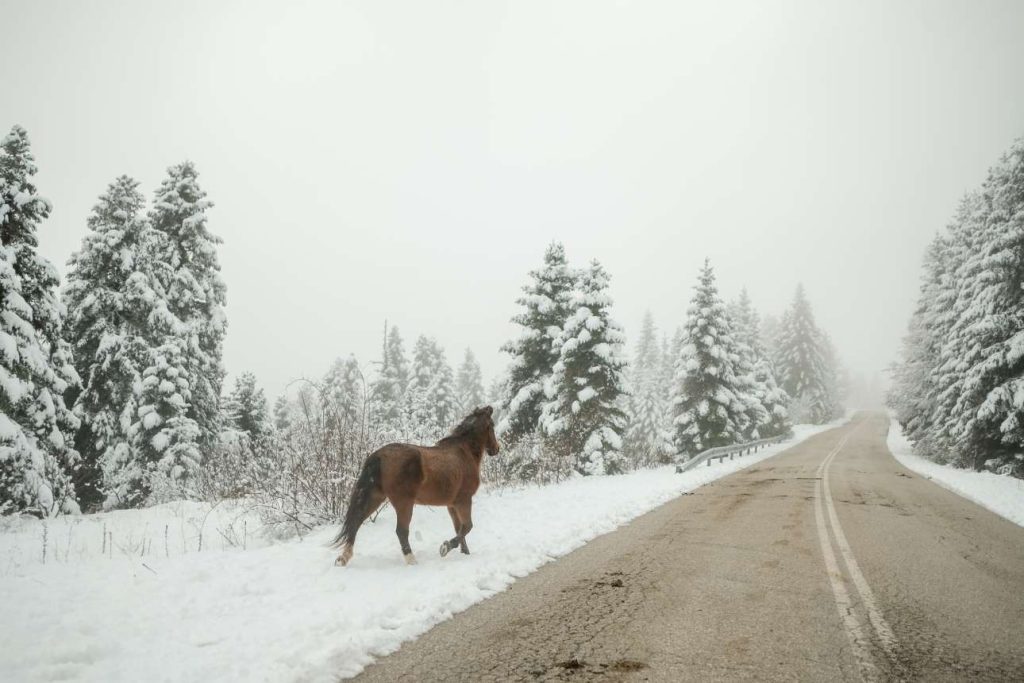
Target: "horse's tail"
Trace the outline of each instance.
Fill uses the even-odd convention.
[[[372,510],[367,509],[371,505],[374,491],[381,484],[381,461],[379,455],[373,453],[367,459],[353,488],[351,497],[341,529],[331,543],[331,547],[340,547],[346,544],[351,548],[354,544],[356,535],[362,523]]]

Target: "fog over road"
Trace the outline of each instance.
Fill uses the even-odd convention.
[[[357,680],[652,680],[1024,680],[1024,530],[900,466],[886,449],[887,416],[863,413],[844,426],[820,434],[775,457],[681,497],[520,580],[507,591],[460,614],[367,669]]]

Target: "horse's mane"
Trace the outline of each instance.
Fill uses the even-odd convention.
[[[439,445],[466,437],[476,435],[479,431],[482,425],[478,420],[479,417],[490,416],[486,408],[478,408],[465,417],[459,425],[454,428],[450,434],[439,441]]]

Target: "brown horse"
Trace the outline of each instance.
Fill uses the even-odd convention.
[[[471,508],[472,497],[479,487],[479,474],[484,451],[493,456],[498,454],[499,447],[495,434],[491,406],[475,409],[450,435],[431,447],[397,443],[384,446],[373,453],[366,459],[354,488],[342,527],[332,545],[342,549],[335,564],[344,567],[351,560],[357,532],[362,524],[386,499],[390,501],[397,514],[397,534],[402,552],[408,564],[416,564],[408,539],[410,523],[414,504],[438,506],[447,506],[455,529],[456,537],[442,543],[440,553],[442,557],[458,546],[463,554],[470,554],[465,538],[472,528]]]

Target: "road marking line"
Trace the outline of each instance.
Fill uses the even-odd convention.
[[[853,608],[853,603],[843,583],[843,577],[828,535],[823,505],[823,479],[819,479],[815,486],[815,513],[817,528],[828,576],[837,608],[845,629],[862,678],[868,681],[880,680],[881,676],[869,650],[869,641],[865,637],[859,618]],[[827,461],[840,450],[849,438],[848,433],[822,462],[818,469],[818,474],[821,478]]]
[[[835,539],[854,584],[860,594],[872,625],[890,661],[895,661],[896,640],[891,628],[879,610],[873,593],[858,564],[848,543],[838,518],[831,493],[829,478],[830,467],[842,446],[827,458],[822,481],[824,492],[824,498]]]
[[[869,650],[870,643],[864,639],[860,620],[853,611],[848,591],[843,584],[844,577],[839,571],[838,563],[828,535],[828,529],[830,525],[833,537],[867,613],[870,623],[890,662],[895,662],[896,640],[891,628],[879,610],[874,595],[855,558],[841,526],[832,497],[829,478],[831,464],[859,427],[851,430],[821,462],[818,469],[819,480],[816,486],[816,520],[826,565],[836,602],[842,618],[863,678],[873,680],[878,678],[879,672]],[[824,506],[828,511],[828,524],[825,519]]]

